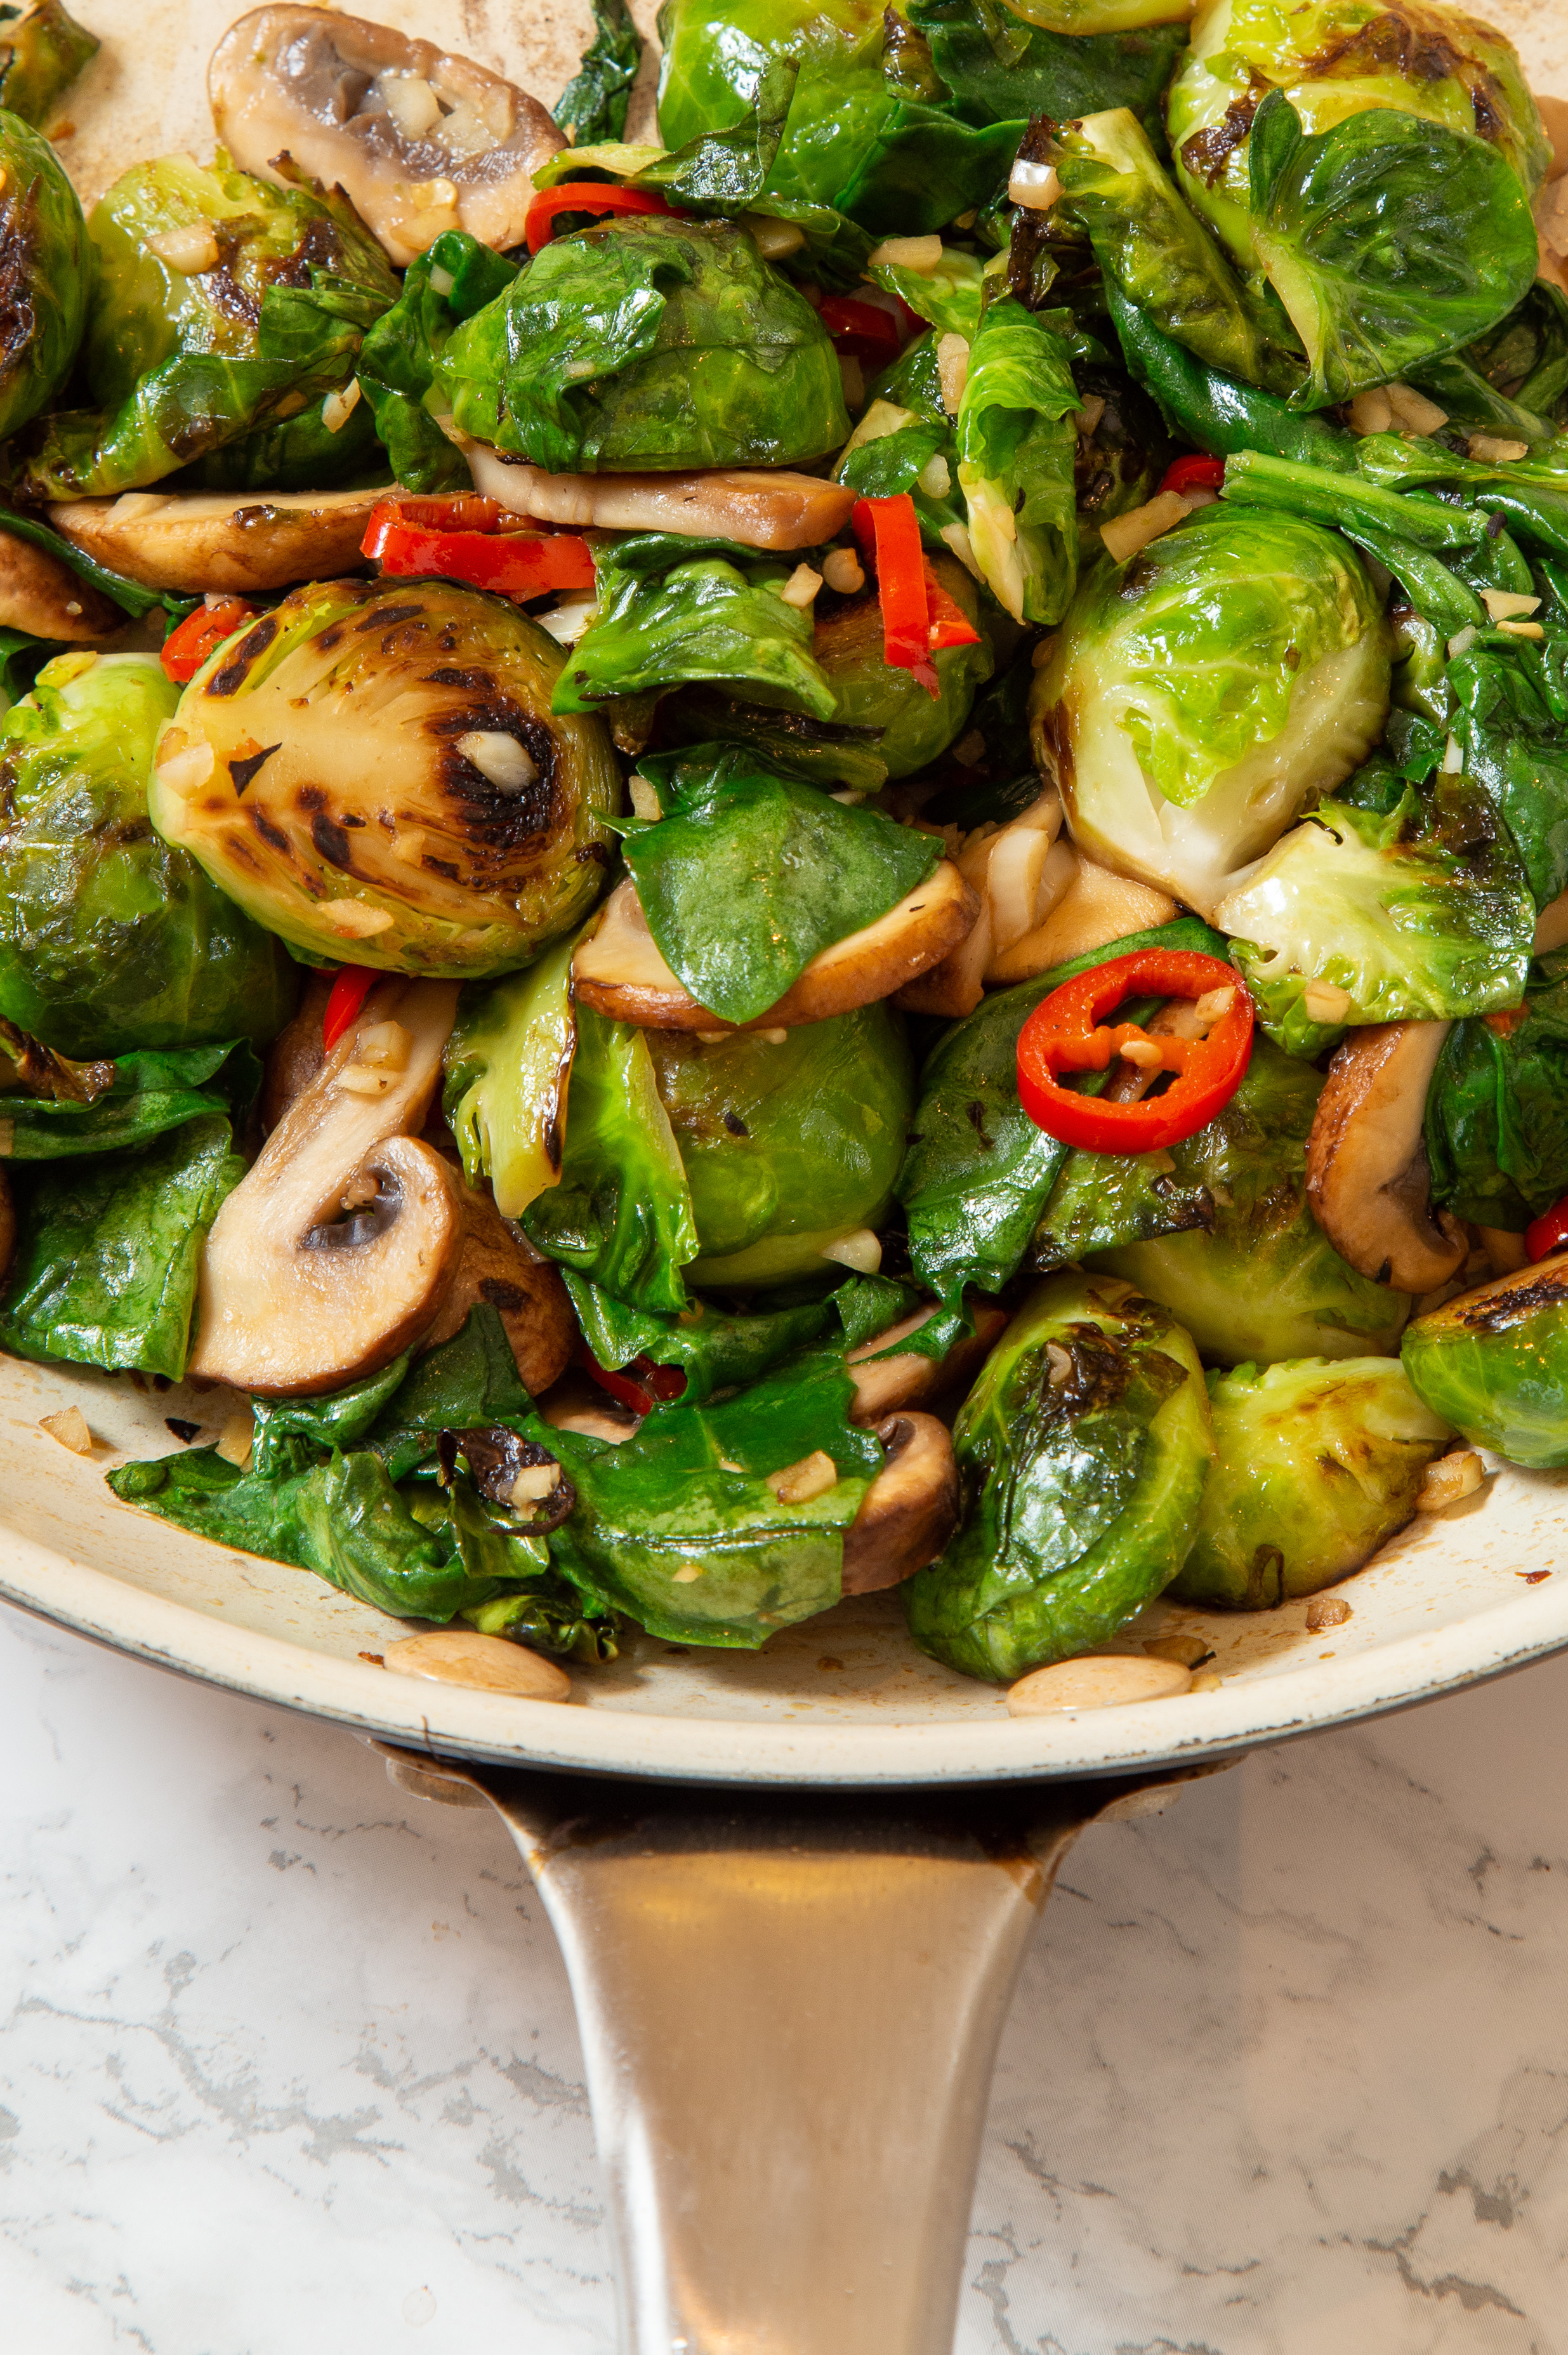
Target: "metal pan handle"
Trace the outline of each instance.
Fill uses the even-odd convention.
[[[1149,1787],[1103,1784],[844,1796],[665,1786],[446,1765],[393,1752],[388,1769],[405,1790],[497,1808],[532,1873],[560,1939],[573,1990],[617,2248],[623,2355],[950,2355],[978,2151],[997,2040],[1028,1937],[1063,1853],[1088,1821],[1158,1804]]]

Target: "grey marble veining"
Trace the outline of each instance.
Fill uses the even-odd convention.
[[[513,1851],[489,1817],[404,1801],[369,1753],[342,1732],[164,1677],[9,1614],[0,1615],[0,2348],[5,2355],[611,2355],[613,2324],[595,2163],[568,1990],[550,1933]],[[1001,2055],[974,2221],[959,2355],[1564,2355],[1568,2348],[1568,1660],[1390,1721],[1264,1754],[1191,1789],[1168,1816],[1089,1833],[1070,1857],[1030,1955]]]

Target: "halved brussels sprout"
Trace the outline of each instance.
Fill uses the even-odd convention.
[[[1339,535],[1298,518],[1212,506],[1153,542],[1125,566],[1105,558],[1084,579],[1030,698],[1039,763],[1059,782],[1074,838],[1096,860],[1169,890],[1209,917],[1239,869],[1268,849],[1309,796],[1330,791],[1365,759],[1381,733],[1388,708],[1392,638],[1376,593],[1360,560]]]
[[[386,583],[340,581],[305,586],[217,651],[190,685],[159,741],[148,807],[160,834],[190,852],[244,909],[311,960],[338,959],[433,977],[481,978],[523,965],[584,913],[598,892],[609,858],[603,818],[617,805],[621,783],[608,738],[597,718],[550,715],[550,698],[562,650],[510,602],[441,581]]]
[[[909,1628],[920,1648],[969,1674],[1003,1680],[1101,1644],[1170,1583],[1190,1546],[1212,1450],[1203,1380],[1190,1339],[1168,1314],[1114,1279],[1071,1273],[1049,1278],[1026,1300],[987,1362],[955,1424],[955,1448],[966,1508],[965,1523],[942,1557],[905,1589]]]
[[[0,440],[6,438],[56,399],[69,374],[85,325],[91,279],[87,228],[77,196],[48,142],[15,113],[0,112],[0,246],[5,257],[3,324],[0,327]]]
[[[1568,1465],[1568,1253],[1560,1252],[1451,1301],[1408,1326],[1402,1347],[1403,1368],[1421,1400],[1475,1444],[1487,1446],[1510,1461],[1540,1470]]]
[[[1411,1520],[1424,1469],[1452,1437],[1450,1426],[1422,1404],[1396,1359],[1364,1357],[1328,1362],[1319,1358],[1284,1361],[1261,1369],[1248,1363],[1207,1378],[1217,1456],[1205,1488],[1193,1547],[1169,1592],[1173,1599],[1207,1607],[1263,1609],[1317,1592],[1360,1568],[1384,1541]]]
[[[1285,10],[1274,0],[1207,0],[1193,17],[1190,48],[1168,95],[1167,122],[1179,176],[1188,198],[1216,228],[1246,270],[1254,270],[1249,206],[1249,146],[1252,121],[1269,89],[1284,90],[1309,135],[1325,132],[1364,110],[1391,109],[1487,141],[1505,155],[1531,196],[1543,176],[1550,152],[1515,49],[1490,27],[1456,7],[1418,0],[1309,0]]]
[[[32,5],[0,8],[0,107],[41,129],[53,118],[59,101],[100,48],[100,40],[73,19],[59,0],[32,0]]]
[[[289,1019],[298,971],[278,944],[209,882],[193,859],[157,838],[148,822],[146,779],[159,730],[173,711],[178,693],[152,655],[76,652],[44,666],[31,692],[0,723],[0,1013],[66,1056],[119,1055],[131,1050],[185,1047],[246,1037],[265,1042]]]

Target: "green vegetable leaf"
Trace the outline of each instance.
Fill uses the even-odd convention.
[[[220,1204],[245,1172],[245,1160],[232,1150],[228,1118],[209,1115],[193,1120],[128,1153],[80,1161],[75,1167],[15,1173],[17,1241],[0,1315],[0,1345],[21,1358],[66,1359],[112,1370],[133,1368],[178,1380],[184,1374],[196,1300],[201,1245]]]
[[[1309,137],[1284,91],[1270,91],[1252,119],[1249,160],[1253,245],[1307,350],[1312,375],[1293,397],[1298,408],[1326,407],[1472,341],[1508,314],[1528,291],[1538,267],[1536,236],[1525,191],[1507,158],[1486,142],[1394,109],[1373,106]]]
[[[134,1050],[115,1060],[109,1087],[88,1102],[72,1097],[7,1093],[0,1101],[0,1115],[10,1130],[5,1158],[16,1162],[43,1161],[121,1151],[206,1115],[221,1113],[238,1118],[256,1098],[261,1083],[261,1065],[248,1041],[173,1050]]]
[[[719,543],[724,553],[705,553],[703,541],[680,541],[668,535],[647,535],[602,547],[597,552],[598,616],[571,650],[553,693],[553,711],[590,711],[604,701],[696,681],[732,680],[781,691],[819,721],[835,718],[835,693],[812,653],[813,623],[809,612],[785,602],[780,594],[790,570],[756,551]]]
[[[1285,399],[1239,381],[1206,362],[1158,325],[1152,315],[1109,277],[1105,283],[1106,303],[1130,373],[1154,398],[1172,432],[1211,455],[1227,456],[1254,451],[1341,472],[1352,469],[1358,446],[1352,437],[1319,415],[1305,415],[1292,409]]]
[[[1456,1024],[1443,1048],[1426,1101],[1425,1135],[1434,1200],[1463,1220],[1519,1232],[1568,1192],[1568,951],[1558,950],[1532,962],[1520,1008],[1496,1022],[1472,1018]]]
[[[1568,886],[1568,633],[1553,627],[1541,645],[1493,632],[1478,639],[1446,666],[1445,684],[1454,702],[1453,729],[1462,747],[1466,773],[1487,789],[1524,866],[1537,907],[1544,907]]]
[[[699,1003],[726,1021],[748,1023],[775,1005],[817,953],[873,922],[929,878],[941,858],[941,845],[873,811],[844,806],[808,785],[766,773],[745,754],[711,746],[642,762],[642,773],[656,786],[666,814],[660,823],[629,834],[624,852],[652,934],[667,964]]]
[[[1059,123],[1116,108],[1129,108],[1152,133],[1161,133],[1160,102],[1166,87],[1187,46],[1187,27],[1181,23],[1152,24],[1131,31],[1088,33],[1051,29],[1023,20],[997,0],[911,0],[907,18],[925,37],[935,72],[948,91],[947,104],[964,121],[979,124],[1042,115]]]
[[[1061,621],[1072,597],[1077,564],[1074,467],[1077,432],[1072,420],[1081,405],[1066,346],[1015,299],[989,304],[973,337],[957,420],[958,482],[965,497],[970,540],[987,585],[1014,620],[1049,625]]]
[[[642,43],[624,0],[592,0],[594,32],[582,53],[579,70],[563,91],[551,113],[560,129],[575,133],[575,146],[623,137],[629,102],[641,59]]]
[[[398,483],[420,495],[470,487],[467,461],[437,424],[426,400],[435,382],[439,359],[453,329],[504,293],[517,274],[516,265],[461,230],[446,231],[408,268],[398,301],[369,326],[360,349],[357,376]]]

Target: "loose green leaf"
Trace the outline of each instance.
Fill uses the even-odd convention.
[[[1011,298],[989,304],[973,337],[957,420],[958,481],[965,498],[971,545],[988,586],[1013,619],[1048,626],[1061,621],[1072,599],[1077,570],[1074,468],[1076,432],[1072,420],[1081,404],[1066,347],[1041,322]]]
[[[89,1100],[8,1092],[0,1102],[0,1116],[10,1132],[5,1157],[15,1162],[48,1161],[122,1151],[194,1120],[219,1113],[239,1118],[259,1094],[262,1075],[260,1062],[248,1041],[172,1050],[143,1050],[122,1055],[112,1064],[112,1077],[107,1088]]]
[[[1256,452],[1344,472],[1354,468],[1357,445],[1352,437],[1319,415],[1305,415],[1292,409],[1285,399],[1240,381],[1210,365],[1157,325],[1154,318],[1109,278],[1105,289],[1107,306],[1131,374],[1154,397],[1171,431],[1210,454],[1228,457],[1244,452]]]
[[[979,124],[1042,115],[1058,123],[1118,108],[1129,108],[1151,133],[1162,135],[1159,106],[1166,87],[1187,46],[1187,27],[1181,23],[1152,24],[1134,30],[1091,33],[1050,30],[1024,21],[996,0],[911,0],[907,19],[925,37],[935,73],[948,93],[946,103],[962,120]]]
[[[399,299],[368,329],[360,351],[357,376],[397,482],[419,495],[469,488],[471,477],[465,459],[440,428],[426,400],[435,384],[439,360],[454,328],[505,292],[517,274],[516,265],[461,230],[445,232],[409,267]]]
[[[777,1003],[817,953],[875,922],[929,877],[941,858],[941,845],[871,810],[845,806],[806,784],[765,773],[746,755],[713,746],[642,762],[642,773],[657,787],[665,815],[659,823],[628,832],[624,853],[651,932],[665,960],[695,998],[724,1021],[748,1023]]]
[[[178,1380],[184,1374],[196,1300],[201,1245],[221,1202],[244,1174],[246,1163],[231,1147],[229,1120],[209,1115],[187,1123],[134,1151],[14,1177],[17,1222],[16,1246],[0,1314],[0,1345],[19,1357],[81,1362],[109,1370],[136,1369]]]
[[[561,130],[573,132],[577,147],[623,136],[632,91],[641,59],[642,43],[624,0],[592,0],[594,32],[582,53],[579,70],[563,91],[551,113]]]
[[[1425,1135],[1434,1200],[1464,1220],[1519,1232],[1568,1193],[1568,951],[1558,950],[1531,963],[1521,1005],[1500,1020],[1469,1019],[1456,1024],[1443,1048],[1426,1099]]]
[[[497,1208],[505,1218],[517,1220],[532,1200],[560,1178],[567,1086],[577,1036],[571,997],[571,968],[576,940],[560,943],[526,971],[465,995],[444,1055],[443,1114],[457,1143],[471,1185],[488,1178]]]

